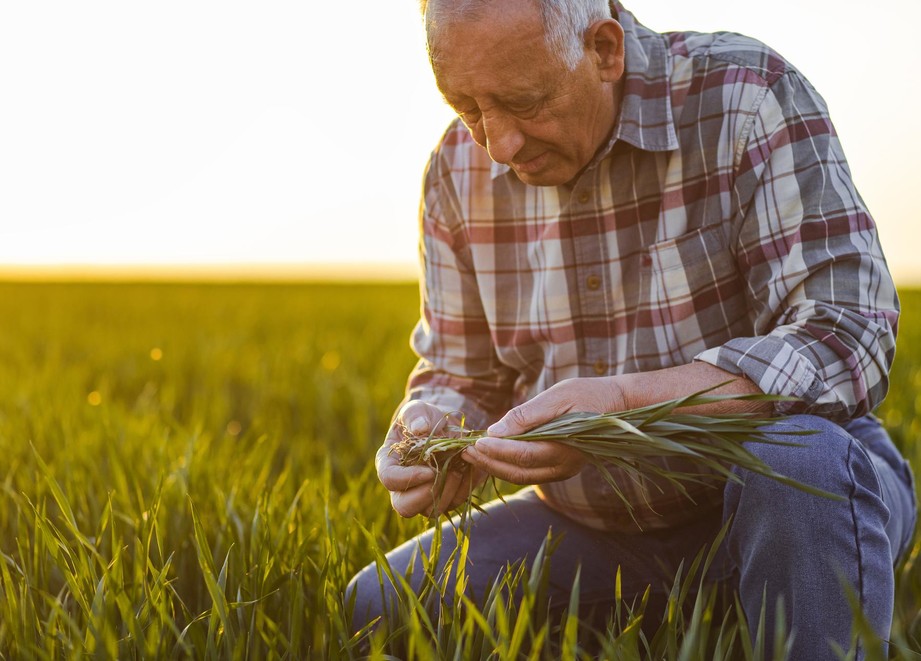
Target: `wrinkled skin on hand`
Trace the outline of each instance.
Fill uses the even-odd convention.
[[[391,491],[391,499],[396,510],[405,516],[423,512],[443,512],[462,503],[473,487],[482,483],[487,474],[515,484],[539,484],[567,479],[579,473],[587,461],[587,457],[579,451],[556,442],[520,441],[508,438],[530,430],[569,412],[605,413],[641,407],[712,388],[714,394],[758,394],[762,391],[746,378],[731,374],[706,363],[696,362],[649,372],[603,377],[576,378],[564,380],[510,411],[501,419],[488,428],[487,435],[461,453],[460,458],[473,466],[473,480],[465,481],[456,475],[448,475],[444,495],[437,504],[433,501],[431,485],[435,479],[433,470],[426,467],[400,467],[397,456],[386,457],[388,441],[378,454],[378,471],[382,481]],[[426,433],[445,416],[440,410],[421,402],[409,402],[400,412],[398,418],[414,434]],[[762,402],[728,401],[689,408],[688,412],[711,413],[747,412],[765,415],[770,414],[773,405]],[[389,444],[397,438],[392,429]]]
[[[462,457],[479,469],[498,478],[518,484],[538,484],[566,479],[576,475],[588,460],[581,452],[554,442],[517,441],[507,438],[527,431],[569,412],[604,413],[619,411],[650,405],[713,387],[713,394],[758,394],[762,391],[749,380],[703,362],[692,363],[649,372],[602,377],[575,378],[562,381],[510,411],[487,430],[488,435],[463,452]],[[700,413],[725,413],[744,412],[767,415],[772,411],[772,404],[762,402],[728,401],[695,407],[685,410]]]
[[[580,451],[552,441],[520,441],[507,438],[527,431],[567,413],[575,411],[598,413],[623,410],[625,401],[614,378],[576,378],[562,381],[530,400],[514,408],[487,430],[489,436],[477,441],[475,445],[465,450],[462,457],[477,468],[500,479],[517,484],[539,484],[567,479],[579,473],[587,461],[587,457]]]
[[[445,426],[445,413],[439,409],[422,401],[412,401],[405,404],[399,411],[383,444],[377,452],[375,462],[379,480],[390,493],[391,504],[396,512],[405,518],[421,514],[432,517],[453,510],[465,502],[473,489],[485,481],[486,475],[477,469],[461,472],[450,470],[444,472],[440,478],[434,469],[426,465],[403,466],[397,453],[391,451],[394,444],[404,439],[404,431],[415,436],[426,435]],[[435,494],[437,480],[442,491],[440,498]]]

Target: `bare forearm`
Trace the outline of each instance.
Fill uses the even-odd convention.
[[[745,395],[762,393],[758,386],[744,376],[734,375],[704,362],[696,362],[649,372],[611,377],[616,380],[618,388],[623,394],[625,408],[636,408],[692,394],[724,383],[711,394],[730,394]],[[720,413],[749,412],[768,415],[773,411],[771,402],[751,401],[731,401],[727,401],[686,409],[690,412],[701,413]]]

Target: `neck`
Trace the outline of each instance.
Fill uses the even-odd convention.
[[[571,189],[579,179],[584,171],[596,160],[599,155],[608,145],[612,137],[619,118],[623,88],[623,78],[612,85],[611,94],[607,97],[608,101],[604,104],[602,112],[607,119],[604,125],[604,129],[600,132],[600,138],[597,143],[595,152],[589,162],[577,173],[575,177],[564,185],[566,188]]]

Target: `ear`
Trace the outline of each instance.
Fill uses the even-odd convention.
[[[602,82],[616,82],[623,76],[625,59],[624,48],[624,31],[621,25],[614,19],[605,19],[593,23],[585,32],[585,47],[588,54],[594,57]]]

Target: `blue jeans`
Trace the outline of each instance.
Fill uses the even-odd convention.
[[[529,487],[502,502],[494,501],[472,517],[467,572],[469,597],[479,598],[510,561],[531,561],[549,530],[564,534],[550,564],[550,609],[566,607],[576,570],[581,567],[581,613],[607,614],[613,601],[616,569],[621,568],[622,593],[628,602],[651,586],[653,595],[648,611],[664,601],[681,561],[691,559],[713,539],[726,521],[732,522],[707,576],[737,588],[745,613],[756,623],[766,593],[768,632],[773,631],[774,603],[782,596],[792,640],[791,659],[834,659],[829,640],[849,648],[852,616],[841,582],[851,585],[866,616],[881,638],[888,637],[894,601],[894,564],[911,543],[916,517],[916,503],[911,471],[874,416],[858,419],[843,428],[820,418],[806,415],[789,418],[784,424],[819,433],[793,439],[805,448],[751,443],[746,447],[778,472],[846,498],[839,501],[814,496],[764,477],[739,471],[745,485],[726,483],[723,508],[701,512],[682,526],[630,535],[609,533],[584,527],[545,506]],[[369,565],[353,578],[346,592],[356,599],[354,630],[386,611],[375,566]],[[434,533],[432,529],[386,554],[393,571],[407,571],[414,562],[413,587],[421,585],[420,545],[428,553]],[[453,551],[455,536],[450,523],[443,525],[441,562]],[[385,600],[394,595],[388,584]]]

